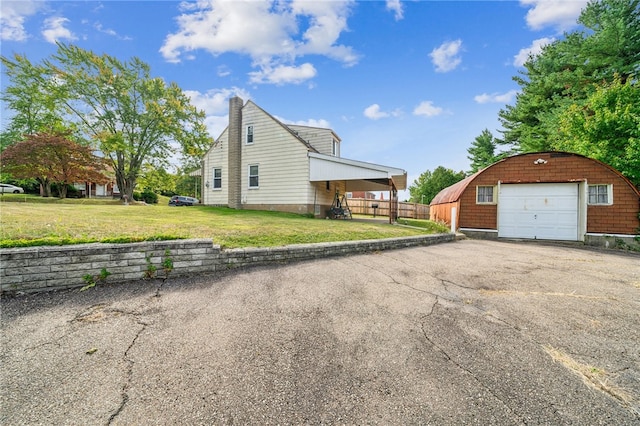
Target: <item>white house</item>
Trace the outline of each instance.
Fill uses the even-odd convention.
[[[206,154],[202,162],[202,177],[203,183],[202,202],[206,205],[226,206],[236,209],[273,210],[305,214],[310,213],[323,218],[331,207],[336,196],[340,197],[347,192],[360,191],[390,191],[390,197],[396,202],[391,217],[397,212],[397,191],[406,188],[407,174],[403,169],[340,158],[340,138],[330,129],[293,125],[285,125],[251,101],[244,102],[240,97],[234,97],[229,100],[229,124]]]

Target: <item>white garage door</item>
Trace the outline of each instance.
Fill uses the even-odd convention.
[[[508,238],[542,239],[553,240],[578,240],[578,184],[547,184],[542,183],[538,184],[501,184],[498,200],[498,236]]]

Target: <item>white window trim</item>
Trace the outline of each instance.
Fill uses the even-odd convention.
[[[212,182],[211,189],[214,191],[221,191],[222,189],[222,167],[215,167],[215,165],[212,169]],[[215,172],[216,170],[220,170],[220,182],[221,184],[219,188],[216,188],[215,185],[215,179],[216,181]]]
[[[255,130],[254,125],[250,124],[245,127],[245,141],[246,145],[253,145],[255,142]],[[249,142],[249,129],[251,129],[251,142]]]
[[[496,205],[497,203],[497,186],[495,185],[477,185],[476,188],[476,204],[479,205]],[[478,201],[479,191],[480,186],[481,187],[491,187],[493,192],[492,197],[493,201],[489,202],[482,202]]]
[[[260,176],[259,168],[259,164],[252,164],[248,165],[248,189],[259,189],[260,187],[260,181],[259,174]],[[251,167],[255,167],[254,166],[258,168],[258,173],[254,176],[258,178],[258,185],[256,186],[251,186],[251,176],[252,178],[251,171]]]
[[[338,142],[336,139],[332,139],[332,155],[338,157],[339,157],[339,147]]]
[[[588,184],[587,191],[587,203],[588,205],[597,206],[608,206],[613,205],[613,184]],[[590,196],[589,192],[589,188],[593,187],[597,187],[595,186],[603,186],[607,187],[607,202],[605,203],[591,203],[589,200]]]

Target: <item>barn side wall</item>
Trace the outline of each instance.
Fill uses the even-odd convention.
[[[431,221],[448,223],[446,224],[451,225],[451,217],[452,209],[455,208],[456,212],[456,223],[459,223],[460,213],[460,205],[457,201],[455,202],[447,203],[430,206],[430,211],[429,213]]]
[[[587,233],[616,234],[634,235],[638,233],[640,205],[640,198],[627,181],[602,163],[581,156],[565,153],[535,153],[511,157],[495,164],[482,172],[469,184],[460,197],[460,208],[459,227],[478,229],[497,229],[497,204],[483,205],[476,204],[476,186],[495,185],[499,183],[561,183],[585,181],[589,184],[613,184],[613,204],[608,206],[587,206]]]

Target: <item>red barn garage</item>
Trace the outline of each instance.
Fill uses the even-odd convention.
[[[477,237],[583,241],[589,244],[606,246],[619,240],[632,243],[639,232],[640,192],[628,179],[606,164],[577,154],[560,152],[542,152],[522,154],[506,158],[441,191],[430,204],[431,219],[451,223],[461,232]]]

